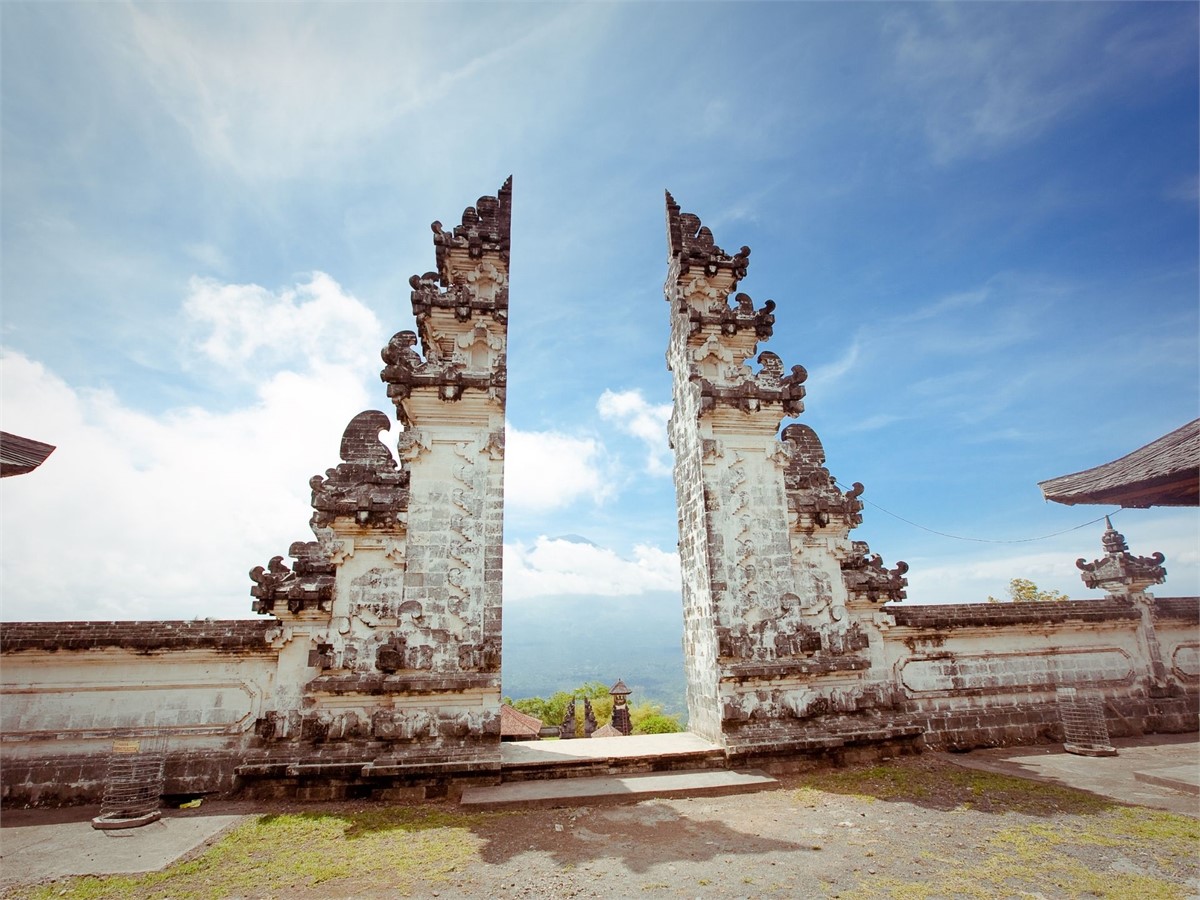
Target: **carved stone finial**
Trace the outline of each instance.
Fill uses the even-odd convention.
[[[290,570],[284,565],[282,556],[272,557],[265,571],[260,565],[250,571],[250,579],[256,583],[251,589],[251,596],[255,598],[251,609],[258,614],[276,614],[279,606],[285,606],[290,613],[295,614],[311,609],[330,610],[332,601],[335,575],[335,567],[318,542],[293,542],[288,552],[295,560]]]
[[[789,460],[783,477],[790,511],[798,515],[801,530],[808,531],[824,528],[832,523],[847,529],[861,525],[863,504],[858,498],[863,491],[862,485],[856,482],[850,491],[842,492],[825,465],[825,452],[818,436],[810,426],[794,422],[783,429],[781,438]]]
[[[449,264],[450,254],[455,249],[467,249],[470,259],[479,259],[488,251],[496,252],[506,264],[510,255],[512,176],[508,176],[495,197],[489,196],[480,197],[475,206],[465,208],[461,223],[448,232],[439,221],[432,224],[438,267],[443,285],[448,287],[454,282]]]
[[[1110,517],[1105,515],[1106,529],[1102,537],[1102,546],[1106,554],[1110,554],[1127,552],[1129,549],[1128,545],[1123,535],[1116,531],[1112,525]]]
[[[842,563],[843,577],[848,591],[853,597],[874,603],[885,602],[899,602],[906,599],[907,580],[905,576],[910,567],[905,561],[898,561],[895,568],[887,569],[883,564],[881,556],[870,552],[868,544],[863,541],[852,541],[853,556]]]
[[[409,497],[409,472],[401,469],[379,437],[381,431],[390,428],[390,418],[380,411],[366,411],[356,415],[346,427],[341,446],[342,463],[327,471],[325,479],[315,475],[312,482],[313,527],[328,527],[339,517],[353,518],[358,524],[384,528],[395,526],[397,514],[407,509]]]
[[[1076,566],[1081,572],[1081,578],[1087,588],[1104,590],[1110,597],[1129,598],[1144,591],[1149,585],[1164,583],[1167,573],[1162,564],[1165,560],[1165,555],[1157,551],[1150,557],[1134,556],[1128,552],[1128,545],[1124,536],[1113,528],[1110,518],[1105,516],[1106,528],[1101,540],[1105,555],[1099,559],[1088,562],[1082,558],[1076,560]]]
[[[717,245],[710,230],[703,226],[698,216],[683,212],[668,190],[666,197],[668,243],[672,259],[678,260],[680,277],[695,269],[711,276],[723,270],[732,276],[733,285],[746,276],[751,248],[743,246],[737,254],[728,254]]]

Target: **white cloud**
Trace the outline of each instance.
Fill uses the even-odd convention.
[[[587,498],[596,503],[602,503],[610,493],[611,481],[605,473],[606,455],[603,445],[593,438],[573,436],[553,431],[522,431],[508,423],[506,431],[505,476],[505,506],[514,510],[547,511],[564,507],[582,498]]]
[[[634,559],[625,559],[612,550],[591,544],[539,536],[532,545],[519,542],[504,545],[504,588],[506,601],[518,601],[540,597],[572,595],[623,596],[655,591],[680,591],[679,559],[677,554],[646,545],[634,547]]]
[[[379,320],[365,305],[344,291],[336,281],[324,273],[315,271],[306,282],[275,292],[254,284],[227,284],[208,278],[191,278],[189,294],[183,305],[186,317],[206,336],[195,341],[195,346],[209,362],[249,378],[286,365],[300,370],[318,365],[363,365],[365,361],[376,359],[385,339]]]
[[[994,546],[967,549],[956,557],[946,553],[927,564],[921,559],[910,560],[908,602],[914,604],[984,602],[989,595],[1004,598],[1011,578],[1028,578],[1044,590],[1058,590],[1075,599],[1098,598],[1104,593],[1086,588],[1074,563],[1077,558],[1098,559],[1103,553],[1100,540],[1104,527],[1103,521],[1031,546]],[[1114,526],[1126,536],[1133,556],[1150,556],[1158,550],[1166,555],[1167,580],[1149,591],[1158,596],[1192,596],[1200,589],[1200,516],[1193,510],[1173,511],[1155,510],[1152,518],[1140,518],[1148,513],[1127,511],[1114,519]]]
[[[602,418],[615,424],[617,428],[641,441],[646,447],[646,473],[653,475],[670,475],[672,470],[672,457],[668,442],[666,425],[672,410],[672,404],[653,405],[646,401],[639,389],[616,392],[606,389],[597,402],[597,410]]]
[[[397,127],[407,129],[402,159],[421,152],[431,128],[439,103],[453,108],[456,92],[469,91],[470,99],[513,78],[513,69],[538,74],[530,61],[547,52],[567,53],[572,46],[589,47],[608,14],[579,8],[522,13],[481,7],[468,16],[426,5],[399,4],[368,7],[301,5],[283,15],[267,7],[242,6],[219,12],[203,7],[128,7],[128,35],[120,35],[134,67],[166,112],[186,132],[202,157],[256,185],[312,172],[324,177],[356,170],[354,162],[383,145],[393,146]],[[507,114],[523,95],[513,92],[504,104],[485,104],[470,119]],[[452,116],[435,126],[440,135],[462,118]]]
[[[129,406],[109,390],[74,388],[25,355],[5,350],[0,358],[5,430],[57,445],[50,459],[34,473],[0,481],[2,547],[3,615],[7,620],[34,619],[244,617],[249,615],[248,570],[309,536],[309,478],[336,463],[341,432],[356,412],[386,403],[381,387],[366,387],[374,368],[363,371],[363,351],[374,355],[380,343],[373,315],[326,276],[317,275],[308,283],[274,295],[257,286],[195,282],[188,301],[205,354],[233,368],[259,367],[254,401],[225,412],[190,406],[153,415]]]

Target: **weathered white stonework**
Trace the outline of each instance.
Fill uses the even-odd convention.
[[[817,727],[854,730],[858,714],[894,703],[894,683],[884,668],[881,640],[874,624],[877,602],[904,597],[904,564],[889,572],[863,543],[849,541],[849,530],[859,523],[861,484],[844,494],[823,466],[825,454],[814,432],[805,426],[789,426],[779,440],[780,420],[802,413],[806,373],[800,365],[787,370],[778,355],[757,348],[772,335],[775,305],[771,300],[758,309],[748,295],[734,292],[749,267],[749,247],[727,255],[694,215],[684,214],[667,194],[668,272],[665,288],[672,328],[666,361],[673,374],[675,406],[668,428],[676,456],[675,477],[679,515],[690,729],[728,748],[783,747]]]
[[[396,428],[396,459],[378,437],[392,422],[382,411],[361,412],[346,428],[339,466],[312,480],[315,542],[293,544],[291,572],[277,560],[253,572],[257,610],[280,619],[282,644],[293,645],[292,668],[282,679],[258,731],[271,759],[282,742],[291,755],[315,753],[320,745],[347,741],[343,756],[370,754],[362,763],[377,767],[433,760],[481,765],[498,763],[504,428],[511,180],[493,197],[482,197],[451,231],[433,223],[437,270],[410,279],[417,331],[400,331],[384,347],[382,377],[402,428]]]
[[[383,350],[383,379],[396,416],[369,409],[346,426],[338,464],[312,480],[312,538],[251,572],[258,621],[6,623],[0,631],[0,776],[4,804],[55,804],[98,800],[113,740],[146,737],[167,742],[166,791],[176,793],[219,791],[316,799],[442,795],[451,782],[498,782],[504,419],[511,184],[481,199],[452,230],[433,223],[437,270],[410,279],[416,330],[398,332]],[[1085,584],[1108,594],[1100,600],[943,606],[883,605],[905,598],[905,563],[889,568],[850,532],[861,521],[863,485],[843,489],[828,471],[820,439],[806,424],[779,425],[803,410],[805,371],[758,347],[772,335],[775,303],[756,305],[736,288],[747,272],[750,250],[726,255],[696,217],[683,214],[668,195],[670,365],[676,395],[669,430],[675,453],[690,729],[724,747],[727,763],[787,767],[812,754],[840,757],[909,751],[915,743],[962,748],[1062,739],[1058,688],[1079,687],[1101,698],[1110,735],[1195,730],[1200,722],[1200,597],[1156,599],[1144,591],[1165,577],[1162,554],[1136,558],[1109,524],[1100,560],[1078,562]]]

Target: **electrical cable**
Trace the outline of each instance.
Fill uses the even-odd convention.
[[[968,537],[951,534],[933,529],[912,521],[889,510],[873,502],[860,497],[861,501],[896,519],[919,529],[939,536],[962,541],[982,543],[1011,544],[1034,542],[1044,540],[1072,532],[1097,523],[1120,512],[1123,507],[1089,521],[1064,530],[1041,536],[1021,539],[992,539]],[[835,484],[844,490],[851,489],[835,480]]]

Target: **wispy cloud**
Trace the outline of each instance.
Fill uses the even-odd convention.
[[[597,402],[597,409],[602,419],[612,423],[621,431],[634,437],[644,445],[646,450],[645,473],[658,476],[670,475],[672,468],[672,455],[667,441],[666,426],[672,410],[672,404],[650,404],[638,389],[616,392],[606,389]]]
[[[1161,76],[1185,65],[1194,46],[1194,32],[1188,36],[1154,18],[1129,24],[1098,47],[1096,39],[1118,11],[1096,4],[1032,6],[1021,16],[1000,15],[996,7],[968,14],[953,4],[919,7],[891,15],[886,31],[892,42],[893,75],[913,99],[935,160],[941,164],[993,152],[1035,138],[1096,100],[1104,87],[1134,80],[1134,76]]]
[[[591,544],[540,536],[530,544],[519,542],[506,544],[504,555],[504,583],[506,600],[522,601],[532,598],[573,595],[622,596],[657,591],[678,591],[680,587],[679,561],[677,553],[668,553],[647,544],[634,547],[633,559],[623,558],[610,549]]]
[[[582,499],[601,504],[613,491],[605,447],[597,439],[553,431],[526,431],[517,429],[510,423],[506,426],[505,505],[512,510],[542,512],[566,507]]]
[[[131,33],[146,84],[151,85],[163,109],[189,133],[202,157],[248,181],[273,181],[334,165],[350,165],[385,134],[391,139],[405,130],[415,152],[428,140],[430,123],[421,120],[465,86],[477,85],[500,66],[523,64],[537,49],[585,41],[589,28],[571,27],[604,18],[602,12],[569,9],[512,15],[482,7],[468,20],[433,6],[400,5],[370,7],[297,7],[284,17],[268,7],[238,9],[237,28],[220,27],[219,17],[171,7],[128,7]],[[501,110],[485,105],[473,108],[473,118],[501,115]]]

